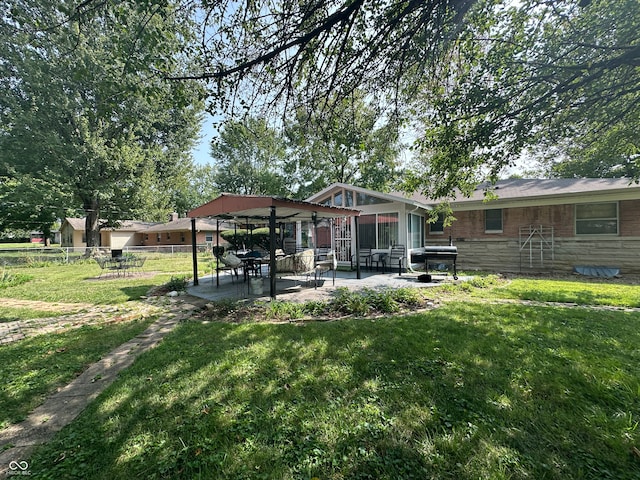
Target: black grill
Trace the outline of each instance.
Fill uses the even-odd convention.
[[[443,261],[451,261],[453,265],[453,278],[457,280],[458,279],[457,272],[457,247],[452,245],[447,246],[429,246],[425,247],[423,252],[411,253],[411,259],[412,263],[425,262],[425,271],[427,274],[428,270],[429,260],[432,260],[432,263]]]

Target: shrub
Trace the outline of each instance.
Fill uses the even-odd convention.
[[[265,316],[269,319],[278,319],[282,320],[293,319],[298,319],[304,317],[303,305],[299,303],[278,301],[275,301],[268,304],[265,310]]]
[[[332,304],[336,310],[346,314],[359,315],[365,315],[369,313],[370,309],[369,301],[368,301],[367,296],[357,292],[352,292],[343,286],[336,289],[336,296],[332,303]]]
[[[188,282],[187,277],[183,276],[178,276],[176,277],[172,276],[169,282],[165,283],[165,288],[169,291],[186,291],[186,286]]]

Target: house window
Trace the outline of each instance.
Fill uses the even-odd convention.
[[[357,193],[356,198],[356,203],[358,206],[365,205],[372,205],[379,204],[392,203],[388,200],[387,200],[362,193]]]
[[[341,192],[334,194],[333,204],[334,206],[338,206],[341,207],[343,202],[343,197]]]
[[[433,222],[429,224],[429,233],[432,234],[443,234],[444,232],[444,220],[445,218],[444,213],[438,213],[438,215],[437,219]]]
[[[502,232],[503,228],[502,209],[489,209],[485,211],[485,232]]]
[[[345,190],[345,207],[353,207],[354,205],[354,198],[353,191],[349,190]]]
[[[616,202],[600,203],[580,204],[576,205],[576,235],[605,235],[607,234],[616,235],[618,232],[618,206]]]
[[[170,240],[171,236],[172,235],[168,232],[167,231],[166,236],[167,240]]]
[[[157,242],[161,242],[161,233],[157,233],[156,238]]]
[[[379,214],[377,222],[378,232],[378,248],[388,248],[398,243],[399,234],[398,221],[398,213],[391,213],[387,214]]]
[[[149,240],[149,236],[150,235],[146,234],[144,236],[145,241],[148,241]]]
[[[213,232],[205,232],[205,242],[212,243],[213,241]]]
[[[424,229],[425,221],[424,217],[418,215],[412,214],[408,214],[408,223],[409,243],[408,248],[419,248],[424,246]]]
[[[398,217],[398,213],[387,213],[381,214],[360,215],[359,220],[358,231],[360,247],[366,248],[383,249],[388,248],[393,244],[397,244],[399,238]]]
[[[185,243],[185,234],[186,233],[182,232],[180,234],[181,241],[180,239],[181,243]]]

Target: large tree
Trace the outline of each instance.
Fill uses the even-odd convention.
[[[360,90],[347,98],[341,99],[331,99],[315,109],[298,109],[295,116],[286,125],[285,130],[290,147],[287,170],[294,176],[297,197],[304,198],[319,191],[334,182],[347,183],[381,191],[389,190],[400,173],[400,168],[398,160],[400,145],[397,127],[375,106],[369,105]]]
[[[199,22],[200,41],[197,47],[184,52],[197,62],[179,74],[165,69],[166,76],[177,80],[202,79],[209,81],[212,109],[217,113],[231,105],[254,110],[270,106],[292,114],[301,108],[315,111],[330,99],[345,99],[362,87],[372,99],[402,118],[416,121],[418,162],[411,184],[433,196],[447,196],[456,186],[468,190],[484,177],[494,177],[529,145],[558,145],[577,136],[589,144],[611,136],[613,129],[632,131],[637,126],[640,49],[638,39],[639,9],[637,0],[522,0],[518,2],[493,0],[261,0],[205,2],[182,0],[181,8]],[[628,158],[635,163],[637,145],[630,145]],[[147,0],[144,8],[153,8],[162,0]],[[83,5],[97,5],[97,0],[84,0]]]
[[[63,0],[44,4],[34,0],[15,0],[3,3],[0,12],[0,91],[0,103],[3,129],[0,133],[0,166],[3,174],[19,179],[23,176],[38,178],[45,184],[50,182],[73,196],[74,201],[86,214],[87,244],[98,246],[101,220],[108,222],[149,214],[158,217],[157,204],[165,201],[166,186],[183,176],[190,163],[190,150],[197,137],[201,104],[201,90],[194,83],[168,82],[157,74],[157,69],[177,68],[182,61],[177,53],[190,38],[191,28],[170,4],[154,5],[152,9],[124,2],[108,1],[98,3]],[[145,195],[145,191],[156,191],[154,196]],[[173,209],[167,204],[165,210]]]
[[[429,83],[419,97],[430,104],[422,116],[424,134],[420,138],[420,166],[414,170],[413,184],[436,196],[447,196],[455,186],[469,191],[483,177],[495,178],[503,167],[514,162],[527,146],[567,164],[551,168],[563,176],[610,175],[638,177],[638,129],[640,125],[640,6],[636,0],[609,1],[605,0],[558,1],[550,2],[529,0],[501,6],[499,13],[491,17],[470,18],[455,46],[440,65],[437,77],[446,80]]]
[[[280,133],[261,118],[248,117],[243,121],[231,121],[223,125],[218,136],[211,143],[211,153],[214,163],[213,182],[217,190],[221,192],[250,195],[265,195],[288,196],[291,190],[290,178],[284,170],[287,154],[285,141]]]

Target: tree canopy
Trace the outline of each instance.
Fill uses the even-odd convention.
[[[0,135],[0,170],[6,182],[28,176],[39,179],[44,192],[52,184],[72,197],[75,205],[83,210],[87,218],[87,242],[89,246],[98,246],[100,221],[113,222],[120,219],[164,216],[174,208],[166,202],[165,187],[184,175],[190,164],[189,152],[198,134],[202,93],[196,84],[168,82],[156,73],[157,67],[168,69],[181,63],[177,54],[193,31],[170,5],[156,5],[153,10],[139,9],[124,2],[86,2],[82,8],[76,2],[62,0],[45,4],[30,0],[15,0],[3,3],[0,15],[0,70],[0,110],[3,126]]]
[[[553,154],[556,161],[570,159],[574,165],[608,157],[612,165],[635,163],[635,168],[618,169],[617,174],[631,174],[637,177],[638,147],[637,134],[640,118],[640,38],[637,27],[640,21],[640,7],[637,1],[527,1],[495,6],[500,9],[492,17],[470,20],[444,62],[439,63],[439,77],[447,80],[430,85],[421,92],[432,105],[421,117],[425,135],[421,136],[419,144],[421,175],[414,175],[414,185],[426,186],[426,190],[439,196],[446,195],[455,187],[473,187],[482,175],[495,179],[502,167],[513,162],[526,147],[532,146],[546,155]],[[598,168],[582,170],[582,174],[600,173]]]
[[[110,50],[128,52],[119,70],[145,72],[144,80],[158,73],[170,82],[154,85],[159,95],[174,88],[183,94],[185,81],[206,81],[212,113],[279,113],[284,122],[301,115],[308,118],[307,138],[315,137],[314,119],[322,122],[333,136],[342,134],[332,128],[332,119],[340,119],[340,108],[327,108],[363,91],[365,102],[393,125],[415,128],[415,160],[406,184],[432,197],[447,197],[456,189],[469,192],[481,179],[494,178],[532,145],[546,152],[557,151],[562,158],[604,158],[614,145],[615,165],[626,165],[625,174],[637,176],[640,68],[640,9],[637,0],[523,0],[516,2],[505,0],[250,0],[244,2],[176,0],[175,8],[165,0],[128,1],[66,0],[67,9],[49,22],[72,40],[62,48],[46,50],[52,58],[57,51],[76,50],[74,63],[104,79],[114,78],[108,70],[96,71],[74,42],[78,38],[97,35],[90,29],[105,24],[119,33],[120,42],[111,40]],[[195,30],[175,29],[175,14],[190,19]],[[118,149],[121,159],[135,157],[128,143],[126,153]],[[180,48],[180,61],[169,54]],[[40,13],[34,6],[22,15]],[[198,42],[188,42],[191,33],[198,36]],[[143,111],[149,106],[139,106],[130,111]],[[7,7],[3,19],[14,14]],[[111,99],[114,91],[98,97]],[[128,102],[110,102],[119,108]],[[88,95],[89,103],[99,96]]]

